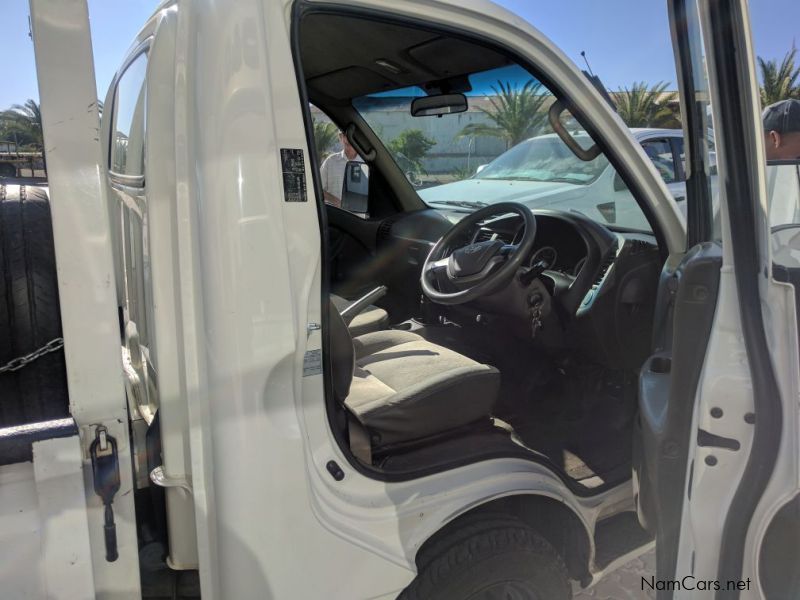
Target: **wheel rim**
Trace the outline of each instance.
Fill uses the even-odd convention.
[[[534,585],[526,581],[504,581],[493,583],[481,589],[469,596],[468,600],[543,600]]]

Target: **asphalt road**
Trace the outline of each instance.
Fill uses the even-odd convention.
[[[655,572],[655,551],[653,550],[631,561],[608,575],[589,590],[583,591],[574,596],[574,600],[655,600],[655,592],[648,589],[642,590],[641,577],[648,577]]]

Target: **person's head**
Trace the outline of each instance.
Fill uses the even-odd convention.
[[[357,152],[351,144],[345,133],[340,131],[339,134],[339,139],[343,147],[344,152],[345,156],[348,160],[354,160],[357,156]]]
[[[789,159],[800,159],[800,100],[791,99],[780,101],[769,106],[763,111],[762,118],[764,126],[767,160]]]

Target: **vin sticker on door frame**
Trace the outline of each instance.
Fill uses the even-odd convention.
[[[281,157],[284,198],[284,202],[307,202],[307,191],[305,173],[304,154],[302,149],[282,148],[280,150]]]

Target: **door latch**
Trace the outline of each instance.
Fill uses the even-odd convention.
[[[105,426],[100,425],[95,428],[95,438],[89,448],[92,465],[94,491],[102,500],[104,507],[104,531],[106,554],[106,561],[111,562],[117,561],[118,556],[116,530],[112,505],[114,497],[120,488],[120,474],[116,440],[113,436],[109,435]]]

